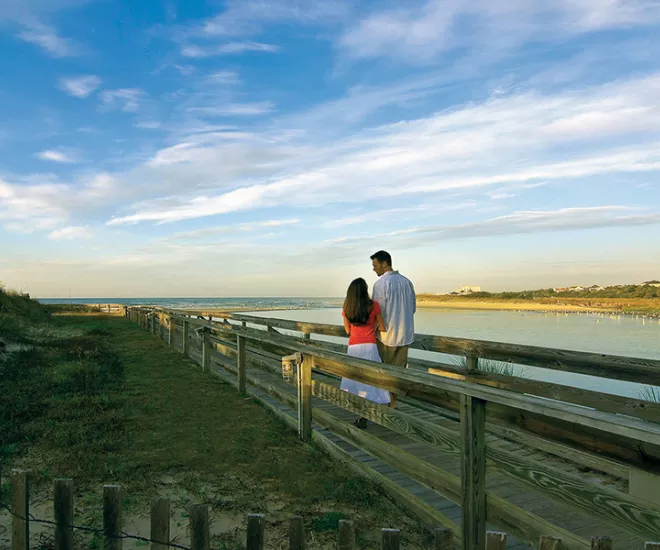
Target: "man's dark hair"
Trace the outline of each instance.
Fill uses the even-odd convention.
[[[379,250],[370,257],[371,260],[376,259],[380,262],[383,263],[387,263],[387,265],[391,267],[392,265],[392,260],[391,255],[387,252],[383,250]]]

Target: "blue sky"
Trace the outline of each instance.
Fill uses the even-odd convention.
[[[593,283],[625,283],[660,277],[660,55],[660,2],[649,0],[458,1],[193,0],[0,0],[0,282],[42,297],[182,296],[341,295],[352,278],[363,275],[371,281],[369,254],[382,247],[392,252],[396,267],[413,279],[418,291],[441,292],[467,283],[494,290]]]

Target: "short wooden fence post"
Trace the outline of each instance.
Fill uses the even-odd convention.
[[[262,550],[264,547],[264,541],[265,519],[263,514],[249,514],[247,527],[246,546],[246,550]]]
[[[355,538],[354,525],[352,521],[348,520],[340,520],[339,523],[338,544],[337,546],[338,550],[354,550],[355,544]]]
[[[166,498],[158,498],[153,504],[151,510],[151,524],[150,528],[151,550],[168,550],[170,539],[170,500]]]
[[[73,550],[73,481],[70,479],[55,479],[53,488],[54,502],[55,538],[55,542],[54,546],[55,550]]]
[[[304,550],[304,525],[303,518],[299,516],[295,516],[291,518],[289,526],[289,550]]]
[[[12,550],[29,550],[30,527],[29,522],[29,472],[25,470],[13,470],[11,474],[12,506]]]
[[[191,541],[191,546],[192,550],[209,550],[210,538],[208,507],[207,505],[193,505],[189,507]]]
[[[122,544],[122,493],[120,485],[105,485],[103,488],[103,521],[104,543],[104,550],[121,550]]]

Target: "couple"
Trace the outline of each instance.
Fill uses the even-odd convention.
[[[409,346],[414,340],[414,314],[416,310],[416,299],[413,283],[393,269],[391,255],[382,249],[371,256],[373,269],[379,278],[373,286],[373,300],[369,296],[367,282],[361,278],[354,280],[349,286],[343,308],[344,327],[349,336],[348,355],[362,359],[403,367],[407,367]],[[396,404],[396,395],[385,390],[352,380],[343,378],[341,384],[341,390],[357,395],[375,403],[388,404],[393,408]],[[355,421],[355,425],[362,429],[366,428],[368,422],[364,417]]]

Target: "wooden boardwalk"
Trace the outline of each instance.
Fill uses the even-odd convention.
[[[464,516],[461,484],[464,453],[462,445],[461,418],[451,397],[445,406],[422,398],[400,397],[396,410],[367,406],[347,398],[339,388],[336,363],[349,360],[319,351],[323,368],[310,371],[310,399],[306,406],[299,399],[299,388],[283,378],[281,358],[289,347],[306,340],[288,338],[269,327],[258,335],[243,340],[245,359],[240,369],[240,324],[215,323],[219,328],[213,339],[203,332],[195,332],[187,325],[204,328],[205,321],[187,319],[183,324],[137,321],[223,380],[239,387],[243,383],[247,392],[300,432],[311,407],[311,440],[329,453],[380,485],[385,492],[430,525],[450,527],[459,541]],[[518,409],[518,422],[498,422],[499,405],[486,415],[483,449],[487,458],[484,471],[488,529],[509,533],[507,548],[537,548],[539,533],[561,538],[560,548],[586,550],[591,537],[610,537],[615,549],[640,549],[647,540],[660,540],[660,507],[629,495],[629,473],[633,465],[602,454],[516,428],[516,424],[538,423],[538,416]],[[657,438],[655,429],[624,420],[616,430],[625,435],[627,428],[649,430],[649,443],[638,434],[639,450],[652,455]],[[360,430],[352,424],[359,412],[374,415],[366,430]],[[303,347],[315,355],[311,344],[333,351],[333,345],[307,339]],[[578,423],[598,425],[602,417],[588,414],[586,420],[572,414]],[[619,401],[630,411],[640,406],[635,400]],[[628,448],[605,441],[622,457]],[[642,406],[642,415],[656,415],[655,408]],[[498,399],[510,395],[513,402],[521,394],[497,392]],[[550,420],[535,433],[556,429]],[[602,395],[592,391],[585,399],[602,399]],[[598,445],[590,434],[583,439],[590,445]],[[616,415],[602,416],[618,423]]]

